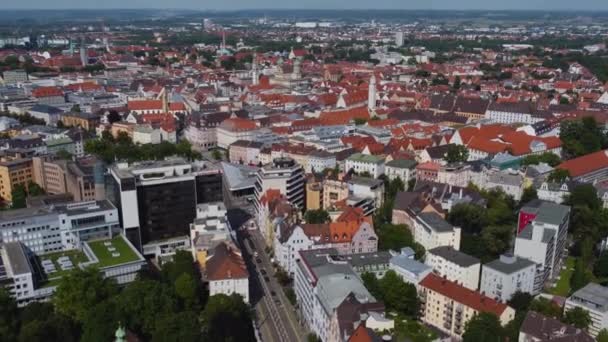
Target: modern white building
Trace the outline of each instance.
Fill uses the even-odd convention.
[[[528,293],[534,295],[538,294],[538,290],[534,288],[536,273],[536,264],[529,260],[509,254],[500,255],[500,258],[483,265],[481,278],[480,291],[490,297],[503,302],[508,302],[516,292]]]
[[[537,289],[541,288],[548,280],[556,278],[560,271],[567,246],[567,234],[569,223],[570,207],[550,202],[542,201],[535,201],[520,209],[518,228],[518,232],[515,240],[514,255],[530,260],[538,265],[537,271],[538,271],[535,287]]]
[[[235,117],[224,120],[216,129],[217,146],[224,149],[228,149],[231,144],[239,140],[246,140],[253,141],[259,132],[256,124],[254,121]]]
[[[214,248],[220,243],[232,240],[232,231],[226,216],[227,212],[226,208],[223,202],[208,203],[198,204],[196,208],[196,218],[190,227],[190,237],[193,256],[200,264],[205,264],[209,250]]]
[[[479,285],[480,267],[480,260],[467,254],[461,252],[450,246],[440,246],[427,251],[425,263],[431,267],[434,273],[469,289],[473,290],[477,290]]]
[[[305,183],[305,175],[302,166],[298,164],[291,158],[275,158],[273,162],[259,169],[257,176],[255,187],[255,202],[256,208],[259,208],[259,201],[269,188],[277,190],[287,198],[289,202],[296,206],[300,209],[304,209]]]
[[[589,312],[592,322],[587,331],[594,337],[603,329],[608,329],[608,288],[595,283],[590,283],[581,289],[580,289],[570,296],[566,301],[564,310],[567,311],[575,307],[579,307]]]
[[[385,163],[383,158],[376,156],[372,155],[368,155],[360,153],[355,153],[346,159],[345,164],[345,171],[353,170],[356,174],[368,173],[371,177],[376,179],[385,173]]]
[[[532,106],[531,102],[505,103],[492,102],[489,106],[484,116],[494,122],[508,124],[519,123],[532,124],[546,119],[542,112],[538,111]]]
[[[414,222],[414,237],[415,241],[421,244],[427,251],[437,247],[446,246],[450,246],[457,250],[460,248],[461,232],[461,228],[453,226],[447,222],[440,216],[432,211],[418,214]]]

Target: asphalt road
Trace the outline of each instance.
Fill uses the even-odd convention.
[[[274,269],[269,257],[264,251],[264,245],[262,237],[259,231],[241,230],[238,234],[239,243],[242,248],[242,255],[247,265],[250,275],[250,299],[257,318],[257,327],[264,342],[280,342],[305,341],[307,334],[306,329],[298,323],[296,316],[295,309],[284,294],[283,290],[274,277]]]

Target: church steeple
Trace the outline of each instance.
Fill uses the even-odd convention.
[[[376,79],[375,75],[372,75],[370,79],[369,87],[368,92],[368,108],[373,111],[376,107]]]

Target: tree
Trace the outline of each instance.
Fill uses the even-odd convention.
[[[554,302],[544,297],[540,297],[535,299],[530,303],[529,310],[535,311],[540,313],[546,316],[551,317],[558,319],[561,319],[562,314],[562,310],[560,306]]]
[[[26,199],[27,195],[25,187],[23,184],[16,184],[13,189],[11,193],[12,197],[12,203],[11,208],[14,209],[25,208],[26,206]]]
[[[355,118],[354,121],[355,125],[360,126],[360,125],[364,125],[366,124],[368,120],[364,118]]]
[[[28,184],[28,195],[31,196],[39,196],[45,194],[45,191],[36,183],[32,181],[31,180]]]
[[[581,156],[598,151],[608,146],[608,139],[606,135],[598,125],[593,117],[585,117],[581,120],[563,120],[560,126],[560,138],[563,143],[563,150],[566,156],[570,158]]]
[[[55,155],[58,159],[65,160],[71,160],[72,158],[72,154],[68,152],[68,151],[64,149],[61,149],[55,153]]]
[[[4,288],[5,287],[0,287],[0,341],[13,341],[17,338],[16,334],[18,330],[19,321],[18,318],[18,311],[16,302]]]
[[[522,194],[522,196],[520,200],[520,204],[522,205],[527,203],[535,199],[539,199],[538,198],[537,190],[533,187],[535,186],[530,186],[526,188],[525,188]]]
[[[222,156],[221,152],[217,149],[214,149],[212,152],[212,157],[216,160],[222,160]]]
[[[511,298],[508,302],[508,305],[518,312],[526,312],[529,308],[533,299],[532,295],[526,292],[517,291],[513,294]]]
[[[71,108],[71,112],[77,112],[77,113],[81,112],[81,109],[79,104],[74,104]]]
[[[376,231],[379,240],[379,244],[378,248],[385,251],[390,250],[398,251],[404,247],[411,247],[416,253],[416,257],[420,258],[425,254],[424,247],[414,241],[412,234],[407,225],[396,225],[387,223],[379,226]]]
[[[566,169],[554,169],[549,175],[546,179],[550,182],[557,183],[563,183],[566,179],[570,177],[569,171]]]
[[[173,260],[164,264],[161,271],[163,279],[170,284],[174,284],[181,275],[185,273],[190,275],[194,279],[199,279],[199,274],[192,257],[192,254],[184,250],[180,250],[175,253],[173,257]]]
[[[131,330],[141,332],[149,336],[153,333],[158,317],[167,314],[177,312],[179,307],[175,292],[168,284],[153,280],[136,280],[126,286],[120,295],[117,301],[118,307],[118,315],[121,321]]]
[[[574,326],[577,328],[585,330],[591,325],[592,321],[591,317],[588,311],[580,307],[575,307],[567,311],[564,313],[563,322]]]
[[[595,262],[593,268],[593,272],[595,276],[599,278],[603,278],[608,277],[608,252],[603,252]]]
[[[600,330],[596,338],[596,341],[599,342],[608,342],[608,331],[607,329],[604,329]]]
[[[316,210],[307,210],[304,216],[306,222],[310,224],[319,224],[326,223],[330,221],[330,217],[328,212],[322,209],[318,209]]]
[[[368,272],[364,272],[361,276],[362,279],[365,287],[370,293],[371,294],[378,299],[381,298],[381,290],[379,282],[377,278],[374,273]]]
[[[54,303],[57,311],[82,323],[87,313],[97,304],[102,302],[114,295],[117,291],[116,285],[113,279],[109,278],[104,278],[97,269],[91,267],[84,269],[76,268],[63,276],[60,280],[53,298]]]
[[[383,278],[379,280],[379,285],[381,294],[381,298],[389,311],[395,311],[409,317],[417,317],[419,310],[419,303],[415,286],[412,284],[404,282],[393,270],[389,270],[385,274]]]
[[[201,329],[196,314],[191,311],[185,311],[176,313],[162,315],[159,319],[157,319],[151,342],[196,342],[201,340]]]
[[[203,334],[203,339],[210,341],[221,341],[240,342],[255,341],[254,333],[250,315],[250,309],[241,296],[237,294],[233,294],[229,296],[222,294],[211,296],[201,315]]]
[[[590,279],[589,275],[586,268],[585,264],[581,257],[576,260],[574,269],[572,275],[570,279],[570,283],[571,291],[574,292],[580,289],[589,283]]]
[[[89,306],[82,319],[83,332],[82,341],[99,342],[111,341],[113,339],[116,328],[120,322],[116,314],[117,309],[115,303],[110,300],[102,300]]]
[[[487,220],[484,208],[475,204],[465,203],[458,203],[452,207],[447,216],[447,221],[453,225],[461,228],[464,233],[473,234],[477,234],[481,232],[482,228],[487,225]]]
[[[199,286],[189,273],[183,273],[175,280],[174,285],[175,291],[177,295],[183,302],[183,307],[190,309],[198,308],[200,298],[198,294]]]
[[[307,336],[307,342],[321,342],[322,340],[317,336],[313,333],[309,333]]]
[[[456,90],[460,89],[461,85],[461,80],[460,76],[456,76],[454,80],[453,87]]]
[[[499,342],[503,340],[504,336],[504,330],[495,314],[483,312],[473,316],[465,325],[464,333],[462,337],[462,342]]]

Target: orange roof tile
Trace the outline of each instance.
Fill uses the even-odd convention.
[[[603,169],[608,168],[608,150],[603,150],[583,156],[566,161],[561,164],[557,166],[557,168],[564,169],[569,171],[571,177],[577,177],[599,170]]]
[[[433,291],[451,299],[457,302],[465,305],[479,312],[495,313],[499,318],[508,307],[507,305],[499,302],[478,292],[469,289],[456,283],[443,278],[433,273],[429,273],[420,283],[420,286]]]

